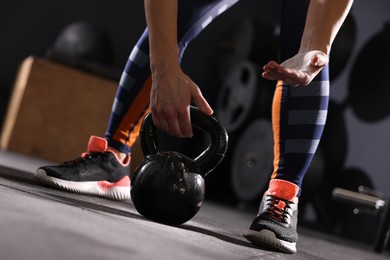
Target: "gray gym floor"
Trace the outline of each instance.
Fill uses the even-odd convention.
[[[172,227],[152,222],[144,218],[137,213],[130,201],[118,202],[100,198],[69,193],[50,188],[34,181],[33,174],[37,167],[49,163],[41,160],[9,152],[0,152],[0,260],[51,260],[70,259],[74,260],[123,259],[170,259],[188,260],[201,259],[330,259],[354,260],[361,259],[390,259],[390,252],[386,251],[381,254],[375,253],[371,247],[325,234],[299,226],[298,253],[291,255],[270,251],[252,245],[242,237],[243,231],[248,228],[253,218],[253,214],[222,206],[206,201],[196,216],[190,221],[179,227]]]

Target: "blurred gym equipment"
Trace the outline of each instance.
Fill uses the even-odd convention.
[[[374,245],[374,251],[381,253],[384,251],[387,245],[390,233],[390,212],[389,199],[380,194],[376,191],[363,186],[359,186],[358,192],[350,190],[339,188],[335,188],[333,191],[333,196],[336,201],[346,204],[353,207],[354,214],[363,214],[380,215],[380,223],[378,227],[377,233]]]
[[[257,119],[250,124],[241,134],[234,148],[233,155],[230,162],[231,170],[231,182],[235,196],[241,201],[249,202],[254,200],[260,198],[268,187],[269,180],[273,169],[273,135],[271,122],[267,119]]]
[[[278,58],[278,37],[279,37],[277,28],[266,23],[257,21],[252,18],[244,17],[236,23],[222,39],[220,44],[219,63],[219,69],[218,67],[219,74],[222,79],[226,78],[226,73],[234,65],[243,60],[247,60],[254,64],[262,66],[263,65],[270,60],[274,60]]]
[[[66,65],[72,67],[107,78],[118,81],[122,72],[111,68],[114,53],[112,44],[108,35],[103,29],[89,22],[75,22],[66,26],[59,34],[52,47],[49,48],[46,53],[46,58]]]
[[[216,114],[218,118],[225,126],[227,130],[231,133],[241,130],[255,119],[260,117],[271,118],[271,108],[274,89],[274,83],[270,81],[267,81],[259,77],[260,73],[260,69],[258,65],[246,60],[242,60],[232,65],[229,71],[227,71],[218,95],[216,109]]]
[[[366,122],[376,122],[387,118],[390,114],[390,107],[389,103],[390,93],[390,82],[389,78],[390,70],[390,53],[389,49],[390,43],[390,22],[386,22],[381,31],[372,37],[364,46],[357,57],[352,69],[350,76],[349,92],[348,103],[351,107],[355,115],[360,119]]]

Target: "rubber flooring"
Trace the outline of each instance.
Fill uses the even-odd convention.
[[[65,192],[48,187],[35,181],[33,177],[36,168],[49,162],[9,152],[0,152],[0,260],[60,260],[64,259],[81,260],[117,259],[156,260],[190,260],[219,259],[223,260],[234,259],[308,259],[373,260],[390,259],[390,253],[386,251],[380,254],[373,251],[371,247],[302,227],[298,227],[300,238],[297,246],[298,252],[292,255],[271,251],[251,244],[241,235],[249,226],[254,216],[248,212],[206,201],[196,216],[186,223],[178,227],[164,225],[150,221],[137,213],[130,201],[118,202],[96,197]]]

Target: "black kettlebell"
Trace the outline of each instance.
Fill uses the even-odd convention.
[[[172,151],[159,151],[158,142],[156,136],[156,129],[152,121],[152,117],[150,113],[146,115],[143,121],[140,132],[140,141],[142,150],[145,158],[136,169],[132,177],[131,184],[131,199],[137,211],[145,217],[157,222],[170,225],[179,225],[191,219],[199,210],[202,205],[205,194],[205,183],[204,179],[208,173],[215,169],[223,159],[227,150],[228,142],[228,135],[226,130],[222,124],[213,116],[208,116],[204,114],[197,108],[191,106],[190,110],[192,125],[208,134],[210,138],[210,143],[206,150],[201,153],[197,158],[192,159],[180,153]]]

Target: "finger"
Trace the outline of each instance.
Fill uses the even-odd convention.
[[[281,80],[287,84],[291,86],[307,85],[307,78],[305,74],[299,71],[287,69],[284,69],[277,72],[269,73],[269,76],[267,73],[263,73],[266,78],[267,76],[267,79],[277,80]]]
[[[209,104],[203,96],[199,88],[195,85],[192,89],[192,100],[195,104],[201,111],[203,113],[207,115],[212,115],[214,111],[213,110]]]
[[[156,112],[152,112],[154,111],[151,109],[152,111],[151,116],[152,114],[152,118],[153,124],[157,127],[161,126],[160,125],[160,121],[158,116]]]
[[[278,64],[278,63],[274,61],[272,61],[268,62],[265,66],[264,64],[263,69],[265,71],[269,71],[276,70],[279,66],[280,68],[280,64]]]
[[[268,71],[263,72],[262,75],[265,78],[271,80],[283,80],[287,77],[291,77],[291,75],[295,73],[295,70],[293,70],[286,68],[282,66],[278,66],[277,69],[275,69]]]
[[[262,77],[269,80],[277,80],[277,78],[275,74],[275,73],[268,71],[266,71],[262,73]]]
[[[262,76],[266,78],[267,79],[274,80],[278,80],[276,79],[280,78],[280,71],[279,73],[280,68],[284,68],[281,65],[273,61],[270,61],[269,63],[264,66],[263,67],[263,71]]]
[[[167,133],[170,135],[175,136],[180,138],[184,137],[183,135],[180,127],[179,116],[178,112],[174,109],[169,108],[164,114],[164,124],[167,129],[166,133]]]
[[[153,124],[160,130],[168,134],[170,134],[170,127],[168,121],[163,118],[165,117],[160,115],[162,114],[156,111],[154,112],[152,112],[152,116]]]
[[[160,130],[170,135],[172,135],[172,133],[171,133],[168,121],[163,118],[161,118],[160,123],[158,127]]]
[[[283,80],[285,77],[285,73],[284,75],[283,71],[280,72],[276,70],[272,70],[272,71],[263,72],[262,75],[265,78],[271,80]]]
[[[175,136],[179,138],[181,138],[185,137],[185,136],[182,131],[180,126],[181,122],[180,122],[178,117],[173,118],[168,120],[167,121],[169,125],[169,131],[168,133],[173,136]]]
[[[324,54],[317,54],[314,58],[312,62],[312,65],[315,66],[319,67],[323,67],[327,64],[328,64],[329,61],[328,56],[327,56]]]
[[[158,129],[168,134],[172,135],[171,132],[170,128],[169,121],[165,112],[160,110],[157,110],[152,113],[153,117],[157,119],[155,125]]]
[[[188,106],[183,113],[181,113],[179,114],[180,130],[182,134],[183,137],[193,137],[192,125],[191,122],[190,111],[190,107]]]
[[[266,66],[272,69],[272,68],[276,68],[281,65],[275,61],[272,60],[268,62],[265,66]]]
[[[321,53],[316,54],[313,58],[311,62],[311,65],[314,66],[321,67],[325,66],[329,62],[328,57],[326,54],[321,52]]]

